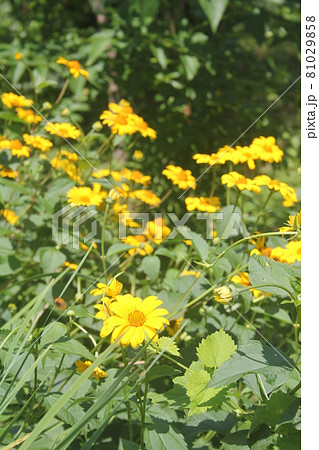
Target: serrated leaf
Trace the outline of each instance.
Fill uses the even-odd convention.
[[[106,257],[109,257],[119,253],[125,252],[127,250],[133,248],[131,245],[121,243],[117,243],[110,246],[107,252]]]
[[[186,386],[187,394],[190,399],[190,407],[188,415],[199,414],[207,411],[209,407],[207,404],[210,400],[211,402],[210,406],[214,406],[214,399],[215,401],[215,407],[219,406],[222,401],[219,397],[218,399],[215,398],[224,387],[216,388],[206,387],[210,379],[210,375],[206,370],[200,369],[195,369],[190,371],[187,378]]]
[[[153,426],[148,426],[145,431],[144,436],[145,443],[148,450],[165,450],[169,449],[180,450],[185,450],[188,448],[183,436],[178,430],[167,422],[153,417]]]
[[[162,351],[165,347],[165,352],[169,353],[174,356],[181,356],[179,350],[175,341],[174,341],[169,337],[163,336],[158,339],[157,346],[158,350]]]
[[[240,347],[232,357],[221,366],[217,368],[207,386],[216,387],[232,384],[237,381],[244,375],[248,373],[255,373],[262,374],[266,377],[266,381],[271,384],[275,384],[277,377],[286,374],[288,376],[294,368],[294,365],[285,354],[278,349],[267,346],[258,341],[250,341],[250,343]]]
[[[55,350],[65,354],[69,354],[78,355],[92,361],[94,360],[94,356],[87,350],[85,346],[76,340],[75,339],[61,338],[58,341],[54,342],[53,347]]]
[[[200,360],[206,367],[213,368],[219,367],[222,363],[228,360],[235,351],[236,351],[237,347],[230,335],[229,335],[222,329],[217,331],[206,338],[202,340],[197,349],[197,355]]]
[[[261,255],[252,255],[249,261],[249,267],[248,265],[250,279],[252,286],[257,285],[265,285],[265,290],[266,292],[286,297],[289,292],[292,297],[294,294],[294,290],[291,285],[290,278],[294,280],[294,274],[293,270],[289,265],[277,262]],[[280,289],[281,285],[284,289]]]

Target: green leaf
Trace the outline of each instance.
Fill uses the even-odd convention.
[[[15,114],[11,112],[0,111],[0,119],[6,120],[9,121],[17,122],[21,123],[25,122],[24,120],[20,118]]]
[[[144,436],[145,443],[148,450],[165,450],[169,449],[176,450],[186,450],[188,447],[186,443],[182,434],[174,427],[167,422],[159,419],[153,418],[153,426],[148,426],[145,431]]]
[[[209,406],[205,404],[215,398],[224,387],[216,388],[206,387],[210,379],[209,373],[203,369],[195,369],[190,371],[188,375],[186,384],[187,394],[190,399],[190,409],[188,415],[199,414],[207,411]],[[215,406],[220,406],[220,398],[217,399]],[[211,405],[214,405],[213,401]]]
[[[129,245],[121,243],[117,243],[110,246],[107,252],[106,257],[109,257],[119,253],[122,253],[129,249],[134,248],[130,245]]]
[[[183,64],[185,71],[187,80],[190,81],[194,79],[200,67],[200,63],[197,57],[193,56],[185,55],[186,56],[181,56],[181,60]]]
[[[279,391],[272,394],[269,400],[266,404],[266,406],[261,406],[257,408],[252,419],[250,430],[249,434],[253,432],[258,428],[264,423],[270,427],[275,429],[275,427],[283,413],[284,413],[295,399],[293,396],[288,394],[281,391]]]
[[[230,335],[226,334],[222,328],[220,331],[217,331],[206,338],[202,340],[197,349],[197,356],[206,367],[213,368],[219,367],[222,363],[228,360],[235,351],[236,351],[237,347],[234,342]]]
[[[29,190],[17,182],[3,178],[0,179],[0,184],[3,184],[7,186],[17,192],[29,194]]]
[[[208,19],[211,28],[213,33],[215,33],[222,18],[228,4],[229,0],[199,0],[199,3],[204,11]]]
[[[181,356],[179,350],[175,341],[170,337],[163,336],[159,338],[157,344],[157,349],[160,351],[164,349],[165,347],[165,351],[175,356]]]
[[[250,343],[239,347],[234,355],[227,361],[217,368],[207,386],[217,387],[231,384],[237,381],[244,375],[248,373],[255,373],[262,374],[265,376],[268,383],[273,384],[276,382],[277,376],[280,376],[284,374],[288,377],[291,372],[295,367],[293,362],[282,352],[278,349],[267,346],[258,341],[250,341]]]
[[[121,439],[121,449],[124,450],[138,450],[140,449],[139,445],[131,441],[126,440],[122,438]]]
[[[55,342],[60,338],[64,336],[68,333],[68,329],[66,325],[63,324],[58,322],[54,322],[53,324],[49,324],[43,329],[42,336],[40,342],[40,346],[43,347],[48,344]]]
[[[264,290],[266,292],[286,297],[289,292],[293,297],[294,292],[289,279],[294,279],[294,274],[293,269],[286,264],[280,263],[261,255],[253,255],[249,260],[249,273],[252,286],[264,284],[265,286]],[[281,285],[284,289],[280,289]]]
[[[57,250],[53,247],[44,247],[39,250],[38,255],[39,253],[40,262],[42,270],[46,273],[53,272],[66,261],[66,256],[61,252]]]
[[[113,42],[114,30],[110,29],[107,29],[100,32],[94,34],[88,39],[89,43],[87,47],[88,51],[88,55],[87,64],[89,66],[93,64],[107,49],[107,48],[112,46]]]
[[[94,360],[94,356],[86,349],[86,347],[76,340],[75,339],[61,338],[53,343],[53,348],[56,350],[62,353],[67,354],[78,355],[92,361]]]
[[[10,275],[14,273],[18,270],[20,269],[21,265],[19,261],[12,255],[8,255],[10,256],[0,256],[0,277]]]
[[[160,270],[160,259],[156,256],[145,256],[142,261],[142,268],[145,274],[149,276],[151,280],[151,281],[155,281],[158,278]]]

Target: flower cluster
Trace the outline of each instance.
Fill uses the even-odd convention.
[[[110,109],[103,111],[100,117],[104,125],[108,125],[111,129],[112,134],[127,135],[131,135],[138,132],[144,137],[149,137],[154,140],[157,136],[156,131],[148,126],[148,123],[141,117],[134,113],[132,108],[128,101],[122,99],[119,104],[113,103],[109,103],[108,108]]]

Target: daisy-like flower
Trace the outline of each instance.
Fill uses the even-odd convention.
[[[98,172],[96,171],[93,172],[92,175],[94,178],[100,179],[104,177],[108,177],[109,176],[111,172],[110,173],[110,169],[100,169]]]
[[[136,198],[145,203],[149,205],[156,205],[160,203],[160,198],[155,195],[151,190],[137,190],[133,192],[132,193],[132,197],[135,198]]]
[[[272,179],[266,175],[261,175],[256,177],[255,177],[253,181],[256,185],[261,186],[267,186],[269,190],[279,191],[283,198],[284,198],[283,205],[288,207],[291,206],[298,201],[297,196],[295,189],[283,182],[281,182],[275,179]]]
[[[143,137],[149,137],[152,139],[156,139],[157,135],[156,131],[148,126],[148,123],[141,117],[135,114],[132,114],[128,117],[129,123],[131,123],[135,130],[136,133],[136,131],[140,132]]]
[[[81,135],[81,131],[74,126],[69,123],[61,122],[63,123],[53,123],[49,122],[49,123],[46,127],[45,125],[45,130],[49,132],[50,134],[55,135],[59,137],[76,139]]]
[[[22,156],[29,157],[30,155],[30,148],[26,146],[24,146],[20,140],[16,139],[12,140],[4,140],[0,141],[0,149],[6,148],[10,149],[11,152],[13,156],[22,157]]]
[[[150,183],[151,179],[152,178],[148,175],[144,175],[138,170],[134,170],[132,171],[126,168],[123,168],[121,172],[122,176],[128,180],[141,184],[145,187]]]
[[[67,261],[63,264],[65,267],[69,267],[72,270],[76,270],[78,266],[79,265],[75,263],[71,263]]]
[[[231,282],[244,286],[248,287],[251,286],[250,278],[248,273],[246,272],[238,272],[238,275],[236,275],[231,278]],[[265,296],[271,295],[269,293],[263,292],[259,290],[251,288],[250,290],[253,294],[255,298],[257,298],[262,294]]]
[[[74,78],[78,78],[80,74],[81,75],[85,77],[87,80],[89,77],[89,72],[83,69],[82,69],[81,65],[78,60],[73,60],[69,61],[63,57],[59,57],[56,62],[59,64],[65,65],[69,70],[71,74]]]
[[[184,317],[180,317],[182,318],[170,320],[169,323],[166,328],[167,331],[170,336],[174,336],[176,332],[180,329],[181,323],[184,319]],[[177,340],[179,337],[180,336],[177,336]]]
[[[12,169],[8,168],[4,168],[3,170],[3,167],[0,163],[0,176],[4,178],[5,177],[11,178],[13,179],[17,178],[19,172]]]
[[[224,304],[228,304],[232,299],[231,293],[228,287],[226,286],[222,286],[217,288],[216,288],[214,292],[214,299],[218,302]]]
[[[100,334],[102,338],[112,333],[111,342],[114,342],[117,338],[121,337],[120,342],[124,347],[130,345],[134,348],[143,343],[146,337],[156,342],[158,341],[158,330],[162,329],[164,324],[170,324],[164,316],[168,314],[167,310],[159,307],[163,302],[155,296],[148,296],[143,300],[138,297],[134,297],[130,294],[116,296],[116,301],[110,304],[110,308],[113,314],[104,321]]]
[[[178,166],[170,165],[168,165],[162,172],[163,176],[164,175],[174,183],[172,184],[178,185],[179,189],[184,189],[191,188],[195,190],[196,186],[195,178],[192,174],[190,170],[185,170]]]
[[[155,221],[150,221],[147,223],[143,233],[146,237],[157,245],[159,245],[163,240],[164,239],[169,236],[171,232],[170,228],[166,226],[165,221],[163,218],[159,217],[154,220]]]
[[[13,225],[17,222],[19,218],[12,210],[6,209],[1,209],[0,212],[0,216],[3,216],[9,223]]]
[[[17,61],[21,60],[23,56],[21,52],[16,52],[14,55],[14,59],[18,60]]]
[[[97,284],[97,288],[90,291],[90,294],[93,294],[94,296],[103,295],[107,297],[114,298],[121,293],[123,286],[123,284],[116,279],[112,279],[110,283],[107,285],[101,282]]]
[[[301,225],[301,211],[295,215],[290,215],[286,224],[287,226],[281,227],[280,226],[279,231],[285,232],[292,231],[297,231]]]
[[[258,159],[271,163],[276,162],[276,163],[281,161],[284,153],[276,144],[276,139],[272,136],[267,137],[261,136],[259,138],[255,138],[252,142],[250,147],[255,154],[258,155]]]
[[[108,125],[111,129],[112,134],[126,135],[130,135],[136,132],[134,125],[131,123],[129,123],[128,116],[123,114],[115,114],[111,111],[106,110],[101,114],[100,118],[102,121],[102,123]]]
[[[24,120],[27,123],[32,124],[36,124],[42,121],[43,119],[40,115],[36,114],[32,109],[24,109],[20,107],[19,107],[15,109],[19,118]]]
[[[93,189],[86,187],[74,187],[70,189],[67,193],[68,198],[68,202],[73,206],[90,206],[92,205],[99,206],[107,196],[106,192],[101,191],[101,185],[97,183],[93,183]]]
[[[128,101],[121,99],[119,103],[119,104],[114,103],[110,103],[108,104],[109,110],[115,114],[120,114],[124,116],[126,116],[132,114],[133,114],[133,109]]]
[[[69,177],[80,184],[84,183],[80,176],[80,172],[75,163],[74,162],[67,159],[62,159],[59,157],[61,156],[53,158],[50,162],[51,166],[57,169],[57,170],[61,170],[65,172]]]
[[[220,205],[221,205],[220,201],[218,197],[198,197],[200,198],[194,197],[187,197],[185,200],[186,208],[188,211],[199,210],[197,211],[210,212],[215,212],[220,209]]]
[[[31,146],[44,152],[48,152],[54,144],[49,140],[38,135],[35,135],[23,134],[23,138],[26,144]]]
[[[152,254],[154,250],[152,246],[149,243],[148,244],[144,235],[135,235],[137,236],[130,235],[132,236],[128,236],[122,241],[126,244],[130,245],[135,248],[133,248],[128,250],[129,255],[139,254],[143,256]]]
[[[62,150],[59,151],[58,156],[59,157],[65,156],[68,160],[73,161],[78,161],[78,156],[75,152],[71,152],[62,149]]]
[[[81,360],[77,360],[75,363],[78,372],[81,373],[82,373],[86,370],[92,365],[92,362],[87,360],[88,361],[82,362]],[[107,375],[107,373],[98,367],[96,367],[92,373],[89,378],[92,379],[93,377],[93,375],[98,382],[100,378],[105,378]]]
[[[22,107],[27,107],[34,102],[30,99],[27,99],[23,96],[17,95],[13,93],[3,93],[1,96],[1,100],[4,105],[11,109],[11,108]]]
[[[277,247],[271,250],[271,255],[269,256],[273,259],[281,262],[290,264],[301,260],[301,241],[290,241],[286,246],[285,248],[279,247]]]
[[[258,194],[261,190],[259,186],[255,182],[255,180],[252,180],[234,171],[233,171],[228,174],[226,174],[222,175],[221,180],[222,184],[226,184],[229,188],[235,186],[241,191],[246,189],[247,190],[252,191]]]
[[[255,248],[252,251],[251,249],[250,255],[256,254],[257,255],[262,255],[268,257],[270,257],[272,249],[271,248],[266,246],[265,243],[265,236],[261,236],[263,237],[258,237],[255,239],[251,239],[248,241],[257,247]]]

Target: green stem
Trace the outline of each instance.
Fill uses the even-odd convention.
[[[126,403],[126,407],[128,420],[129,436],[130,441],[133,441],[133,430],[131,413],[131,409],[129,399]],[[127,362],[125,354],[125,351],[122,345],[121,344],[121,349],[123,362],[125,367],[128,365]]]
[[[144,450],[145,446],[144,445],[144,437],[145,421],[146,407],[147,403],[148,383],[149,385],[148,379],[147,372],[145,376],[144,389],[144,395],[142,404],[141,415],[141,425],[140,442],[141,450]],[[146,362],[146,351],[145,354],[145,359],[144,357],[145,362],[144,364],[145,370],[147,369]]]
[[[69,76],[65,81],[65,82],[57,99],[55,103],[57,105],[59,104],[63,97],[70,81],[70,80]]]
[[[107,203],[105,209],[103,222],[102,226],[101,237],[101,257],[103,268],[103,272],[105,273],[105,277],[107,281],[106,269],[105,252],[105,250],[104,244],[105,238],[104,234],[106,223],[107,215],[109,208],[109,203]]]

